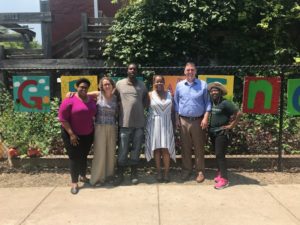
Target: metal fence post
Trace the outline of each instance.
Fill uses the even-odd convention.
[[[281,80],[281,87],[280,100],[279,117],[279,125],[278,142],[278,164],[277,169],[280,173],[282,170],[282,143],[283,125],[283,117],[284,97],[284,93],[285,89],[284,86],[285,84],[284,79],[284,75],[282,72],[280,76]]]

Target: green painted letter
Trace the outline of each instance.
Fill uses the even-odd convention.
[[[248,102],[247,104],[249,109],[253,109],[254,107],[255,100],[258,92],[262,92],[264,95],[264,108],[266,109],[270,109],[272,104],[272,96],[273,88],[271,83],[266,80],[257,80],[255,81],[250,81],[249,85],[248,94]]]

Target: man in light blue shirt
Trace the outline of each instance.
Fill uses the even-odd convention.
[[[176,126],[180,128],[182,148],[182,175],[181,177],[184,181],[189,179],[191,175],[193,166],[192,159],[192,147],[194,147],[195,161],[195,168],[197,173],[196,180],[199,183],[205,181],[204,172],[205,168],[204,161],[204,149],[206,133],[205,131],[208,126],[208,120],[211,109],[211,103],[209,94],[207,88],[207,83],[196,78],[196,67],[194,63],[188,62],[185,67],[184,74],[186,79],[177,84],[174,97],[176,116]]]

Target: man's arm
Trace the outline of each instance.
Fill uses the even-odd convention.
[[[148,108],[150,104],[150,100],[148,91],[146,87],[143,88],[145,88],[143,98],[143,104],[144,108]]]
[[[93,97],[93,98],[97,98],[100,92],[101,91],[91,91],[93,92],[88,92],[87,95]]]
[[[203,130],[207,128],[208,127],[208,123],[210,112],[205,112],[205,113],[200,125],[201,126]]]
[[[211,109],[211,99],[209,93],[207,89],[207,85],[206,83],[203,97],[204,99],[204,109],[205,111],[204,116],[201,122],[200,126],[201,126],[203,130],[207,128],[208,126],[209,117]]]

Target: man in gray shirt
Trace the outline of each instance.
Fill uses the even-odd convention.
[[[144,109],[148,103],[148,91],[143,82],[136,79],[137,69],[137,65],[132,63],[128,65],[127,73],[127,77],[117,82],[116,87],[116,91],[118,96],[120,109],[119,116],[119,132],[118,163],[117,178],[115,181],[116,185],[121,183],[124,179],[124,170],[126,166],[131,166],[131,181],[134,185],[138,183],[137,168],[139,161],[140,152],[143,141],[145,120],[144,113]],[[130,158],[128,158],[128,154],[130,151]]]

